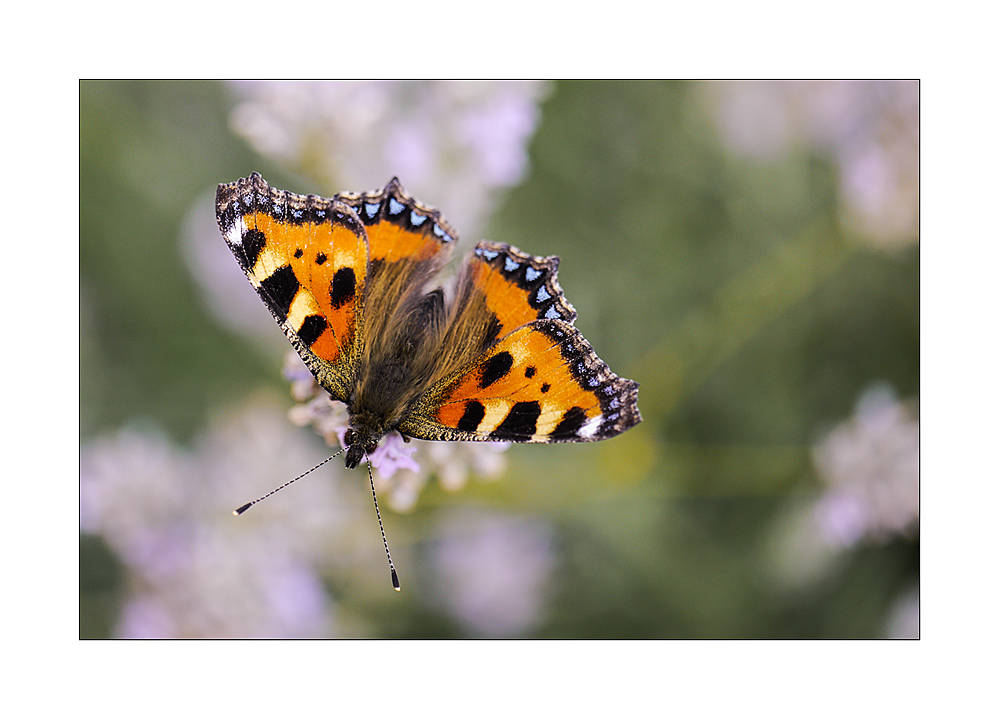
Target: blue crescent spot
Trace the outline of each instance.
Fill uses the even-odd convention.
[[[475,254],[482,256],[488,260],[492,260],[496,258],[500,254],[496,251],[487,250],[483,249],[477,249]]]
[[[405,206],[394,198],[391,198],[389,204],[389,211],[390,215],[397,215],[403,212]]]
[[[366,214],[370,217],[374,217],[378,212],[380,205],[376,203],[365,203],[365,208]]]
[[[415,226],[419,226],[427,220],[427,216],[421,215],[415,211],[411,211],[410,220],[411,224]]]
[[[545,287],[541,286],[538,290],[536,296],[537,301],[540,303],[544,302],[552,297],[547,291]]]
[[[506,272],[511,273],[517,270],[520,266],[520,264],[516,262],[511,258],[507,257],[505,260],[505,268]]]
[[[555,305],[551,305],[545,313],[545,317],[548,319],[559,319],[561,316],[557,310]]]
[[[541,271],[535,269],[529,266],[526,270],[525,274],[526,278],[529,282],[532,282],[542,275]]]
[[[453,238],[449,235],[435,222],[433,229],[433,233],[438,237],[442,238],[446,242],[452,242]]]

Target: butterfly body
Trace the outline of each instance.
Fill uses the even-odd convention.
[[[636,383],[613,374],[573,325],[576,314],[556,281],[559,258],[530,256],[508,245],[480,241],[448,288],[430,288],[450,254],[458,235],[435,210],[407,196],[395,178],[380,192],[340,194],[332,198],[299,195],[271,188],[257,173],[218,188],[216,208],[220,229],[247,276],[321,386],[349,408],[346,466],[356,467],[390,431],[425,440],[545,442],[594,441],[614,436],[640,422]]]

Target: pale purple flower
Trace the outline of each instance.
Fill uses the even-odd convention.
[[[880,543],[896,537],[913,538],[919,531],[919,428],[914,402],[899,400],[890,386],[877,382],[862,393],[851,416],[824,435],[813,448],[813,460],[824,491],[814,499],[800,497],[791,499],[786,512],[778,517],[768,552],[769,571],[778,588],[801,589],[819,583],[845,562],[848,550],[867,543]]]
[[[370,455],[372,466],[385,476],[390,476],[400,469],[404,469],[416,472],[420,469],[413,457],[417,450],[416,446],[411,443],[406,443],[398,432],[393,431],[384,437],[375,452]]]
[[[919,427],[912,404],[899,401],[890,385],[878,383],[870,387],[861,395],[851,418],[835,428],[814,447],[813,456],[820,477],[829,490],[816,509],[822,526],[829,537],[849,545],[865,536],[879,541],[900,535],[908,537],[917,532],[919,519]]]
[[[125,637],[306,637],[336,634],[335,607],[324,586],[318,567],[327,565],[328,549],[355,535],[361,524],[372,533],[372,551],[379,549],[362,488],[354,492],[363,502],[349,504],[341,491],[342,485],[322,476],[303,480],[236,519],[231,510],[316,463],[316,456],[301,434],[281,419],[281,412],[271,403],[257,402],[217,418],[191,451],[182,450],[154,428],[126,429],[84,445],[81,451],[80,505],[81,531],[101,536],[126,568],[126,591],[116,634]],[[367,558],[363,562],[362,573],[371,571]],[[355,521],[354,508],[365,509]],[[340,572],[355,571],[342,564]]]
[[[701,84],[702,93],[715,107],[716,120],[724,140],[733,151],[763,163],[776,163],[803,149],[829,155],[840,170],[840,212],[844,225],[878,248],[893,249],[915,243],[918,238],[919,183],[919,84],[915,81],[768,81],[764,82],[722,82]]]
[[[511,444],[499,442],[437,442],[414,440],[404,442],[401,435],[394,431],[385,436],[370,457],[376,490],[387,498],[387,505],[398,512],[409,512],[416,506],[420,493],[431,477],[437,477],[442,489],[454,492],[465,487],[471,476],[485,482],[499,479],[506,467],[504,454]],[[292,395],[298,402],[289,412],[290,422],[301,427],[312,426],[328,445],[343,447],[349,418],[344,404],[329,397],[293,351],[286,355],[284,375],[292,382]]]
[[[398,176],[404,187],[424,201],[439,208],[462,235],[475,240],[504,190],[520,182],[528,170],[527,146],[541,118],[539,104],[550,91],[547,83],[535,81],[243,81],[230,84],[241,100],[229,120],[234,131],[247,139],[260,153],[312,179],[330,193],[348,190],[363,191],[383,186],[392,176]]]
[[[421,583],[425,600],[452,616],[472,635],[487,637],[514,637],[528,635],[545,620],[548,610],[553,577],[558,565],[553,528],[542,519],[514,516],[480,510],[461,510],[440,516],[433,543],[429,544],[430,576]]]

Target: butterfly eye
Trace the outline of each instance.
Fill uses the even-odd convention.
[[[372,442],[367,445],[365,449],[366,453],[370,453],[368,454],[374,453],[377,447],[377,442]]]
[[[349,446],[353,444],[356,438],[355,430],[348,428],[345,433],[344,438],[345,445]]]

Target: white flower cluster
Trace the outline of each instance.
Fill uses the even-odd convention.
[[[891,387],[877,383],[865,391],[859,399],[853,416],[830,432],[813,450],[814,461],[820,477],[828,487],[817,508],[817,515],[828,538],[849,547],[865,536],[881,541],[897,536],[911,536],[919,530],[919,426],[913,404],[899,401]]]
[[[250,512],[236,519],[231,512],[236,505],[315,464],[315,452],[297,430],[284,423],[272,403],[255,402],[216,421],[189,453],[154,429],[125,429],[84,446],[81,453],[80,504],[80,531],[100,536],[126,568],[126,590],[116,634],[123,637],[302,637],[336,635],[336,611],[318,570],[329,547],[360,530],[352,524],[364,522],[370,533],[378,532],[367,512],[355,521],[350,508],[362,505],[348,502],[341,491],[344,485],[327,481],[304,482],[269,499],[267,512]],[[372,562],[382,562],[375,553]]]

